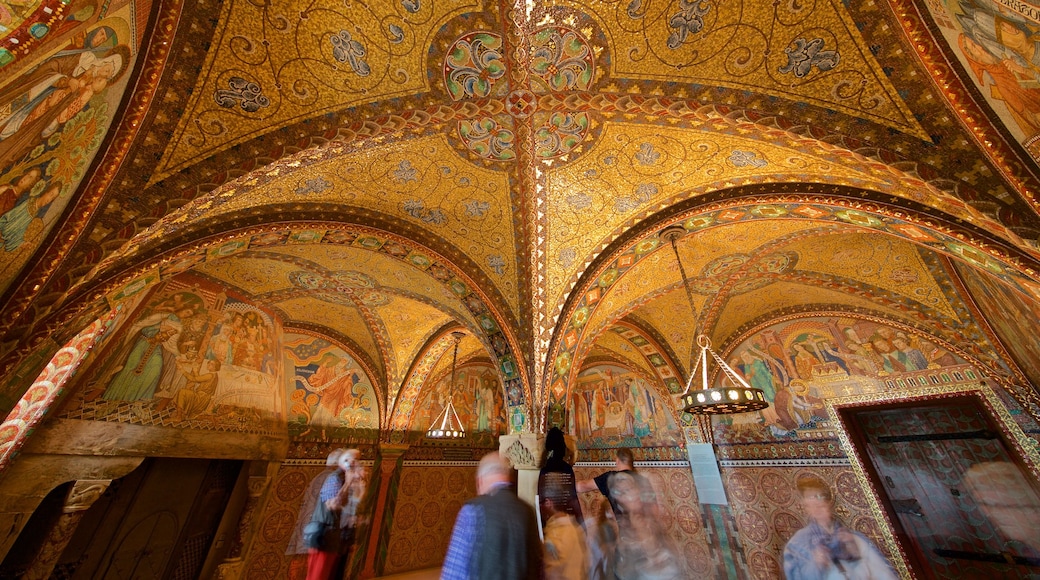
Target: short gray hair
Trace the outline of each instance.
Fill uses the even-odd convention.
[[[497,452],[493,452],[484,456],[480,461],[478,465],[477,474],[477,478],[484,478],[490,476],[497,476],[509,479],[511,475],[512,468],[502,456]]]

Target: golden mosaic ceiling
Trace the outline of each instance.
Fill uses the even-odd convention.
[[[508,406],[533,413],[555,381],[567,381],[584,355],[623,358],[645,373],[661,371],[629,351],[616,326],[640,330],[678,370],[688,366],[695,327],[725,346],[772,320],[814,312],[853,312],[937,332],[944,326],[973,324],[972,302],[949,261],[969,266],[1024,293],[1040,287],[1040,222],[1035,194],[1040,188],[1033,136],[963,65],[951,18],[925,2],[606,1],[518,2],[404,0],[380,3],[185,0],[159,3],[110,131],[91,145],[99,152],[62,214],[16,183],[42,151],[54,157],[54,138],[19,158],[0,156],[0,200],[23,217],[0,222],[0,237],[29,265],[4,269],[0,362],[5,377],[49,335],[156,282],[190,269],[275,309],[290,326],[326,333],[374,361],[389,399],[413,397],[426,375],[444,371],[444,329],[466,328],[466,357],[487,356],[503,376]],[[655,234],[670,223],[684,226],[678,250],[695,289],[692,315],[673,254]],[[0,97],[29,86],[28,62],[51,62],[54,44],[39,54],[16,55],[17,79],[0,81]],[[413,410],[406,404],[386,422],[406,424]],[[1026,109],[1040,113],[1040,99],[1023,97]],[[1,131],[26,136],[2,116]],[[48,165],[40,180],[55,180]]]

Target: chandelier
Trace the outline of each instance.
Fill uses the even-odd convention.
[[[449,395],[448,402],[443,411],[435,418],[426,434],[427,438],[440,439],[458,439],[467,435],[454,407],[453,401],[455,389],[457,356],[459,344],[465,333],[455,331],[450,334],[454,340],[454,347],[451,371],[449,379]]]
[[[685,392],[681,396],[684,411],[696,415],[732,414],[756,411],[766,408],[769,404],[765,399],[763,391],[751,386],[724,361],[711,347],[710,341],[706,335],[700,334],[696,339],[701,352],[697,362],[691,369]],[[696,310],[689,281],[677,248],[676,240],[686,234],[686,229],[679,225],[672,225],[659,232],[659,238],[669,242],[676,257],[685,290],[692,313],[696,319]],[[730,379],[731,386],[709,387],[709,375],[708,368],[710,359],[715,362],[724,375]],[[699,373],[701,378],[701,389],[693,389],[694,379]]]

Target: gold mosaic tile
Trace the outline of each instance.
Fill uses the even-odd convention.
[[[332,329],[344,336],[351,338],[372,360],[381,365],[383,361],[379,347],[360,312],[355,308],[340,304],[334,304],[309,298],[295,298],[277,303],[278,308],[287,315],[290,320],[303,321]]]
[[[419,354],[418,350],[436,329],[451,321],[448,315],[433,307],[416,301],[397,297],[393,302],[376,309],[388,333],[395,356],[397,367],[391,375],[398,379],[391,384],[399,385],[404,378],[411,364]]]
[[[430,90],[425,59],[434,34],[450,17],[478,8],[480,3],[474,0],[450,0],[434,2],[342,2],[323,0],[304,6],[289,0],[274,0],[264,3],[225,1],[220,24],[189,103],[155,173],[153,183],[216,152],[294,122],[349,107]]]
[[[816,2],[691,2],[687,3],[635,2],[623,6],[615,2],[567,2],[563,3],[594,15],[611,41],[611,77],[728,87],[808,103],[867,119],[921,138],[928,137],[885,74],[839,0]]]
[[[508,177],[506,173],[477,167],[458,157],[441,134],[344,155],[298,169],[257,187],[228,197],[204,213],[203,219],[229,214],[259,205],[294,202],[345,205],[378,211],[386,216],[409,222],[456,244],[457,249],[474,261],[497,287],[515,312],[519,304],[516,258],[516,244]]]
[[[705,186],[736,185],[756,181],[813,180],[814,176],[824,176],[826,180],[843,179],[887,189],[885,185],[865,173],[806,152],[783,147],[748,137],[739,137],[698,129],[608,123],[595,147],[572,164],[548,172],[546,202],[549,224],[546,243],[547,297],[550,304],[560,303],[566,283],[627,223],[678,201],[703,192]]]
[[[821,236],[793,243],[784,247],[799,254],[797,269],[805,271],[820,272],[860,281],[875,287],[904,296],[953,319],[958,319],[956,314],[913,245],[891,237],[849,233],[845,234]]]

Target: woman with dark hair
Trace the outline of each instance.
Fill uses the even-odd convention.
[[[575,478],[572,466],[567,461],[567,447],[563,432],[557,427],[551,427],[546,436],[538,482],[539,505],[542,526],[545,525],[552,513],[545,505],[546,500],[551,501],[557,510],[575,517],[578,522],[584,521],[575,485]]]

